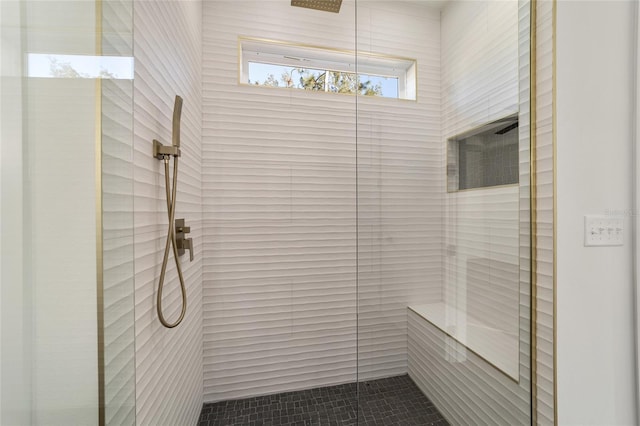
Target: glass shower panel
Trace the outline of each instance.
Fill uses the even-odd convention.
[[[264,414],[284,423],[309,421],[325,424],[346,419],[355,422],[356,404],[356,191],[355,140],[356,108],[353,80],[326,78],[336,70],[344,77],[355,70],[355,0],[343,0],[339,13],[313,9],[323,2],[299,2],[297,8],[288,1],[205,1],[203,169],[203,219],[207,249],[204,274],[204,399],[208,402],[264,396],[268,408],[280,403],[282,407]]]
[[[403,2],[358,0],[357,18],[358,64],[366,68],[366,56],[394,57],[416,63],[415,72],[406,72],[403,78],[415,88],[415,98],[389,99],[374,95],[358,97],[357,138],[358,206],[358,368],[360,415],[362,422],[376,418],[380,395],[407,394],[405,404],[423,407],[417,411],[407,408],[408,422],[446,420],[453,423],[492,423],[497,419],[508,424],[528,424],[530,413],[529,141],[529,1],[423,1]],[[433,402],[440,413],[431,410]]]
[[[442,169],[440,135],[439,10],[431,8],[423,2],[363,1],[358,2],[358,66],[372,56],[414,65],[406,67],[398,74],[405,96],[394,100],[373,95],[358,97],[357,169],[358,175],[358,365],[360,424],[383,421],[392,424],[420,424],[432,421],[429,402],[414,383],[415,378],[408,375],[408,341],[410,306],[428,304],[441,296],[441,261]]]
[[[133,175],[133,80],[134,70],[133,47],[133,0],[102,0],[96,4],[99,8],[101,75],[100,83],[101,97],[100,113],[101,149],[102,239],[102,299],[98,298],[98,306],[103,312],[99,329],[103,331],[98,343],[102,352],[99,358],[99,374],[102,390],[100,419],[107,425],[136,425],[135,362],[134,268]]]
[[[0,2],[1,57],[0,74],[0,252],[0,424],[31,424],[31,414],[32,348],[31,288],[23,284],[30,269],[25,267],[25,211],[23,190],[25,179],[23,145],[23,114],[25,109],[23,99],[23,29],[22,8],[20,2]]]
[[[133,360],[133,299],[131,161],[131,126],[116,127],[115,120],[125,123],[131,120],[131,1],[53,1],[9,1],[0,3],[2,38],[1,181],[2,230],[0,336],[0,424],[135,424],[135,406]]]

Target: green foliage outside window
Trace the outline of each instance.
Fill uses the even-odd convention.
[[[274,74],[270,74],[262,81],[249,81],[250,84],[261,86],[295,88],[313,91],[323,91],[336,93],[357,94],[368,96],[382,96],[382,88],[380,84],[375,84],[369,80],[363,81],[354,73],[334,71],[328,71],[300,68],[293,68],[289,71],[284,71],[278,78]]]

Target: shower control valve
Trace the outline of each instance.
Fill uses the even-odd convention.
[[[175,219],[175,226],[176,246],[178,253],[180,256],[184,254],[185,250],[189,250],[190,257],[190,261],[193,261],[194,256],[193,251],[193,243],[192,238],[187,238],[184,236],[190,232],[190,227],[185,226],[185,219]]]

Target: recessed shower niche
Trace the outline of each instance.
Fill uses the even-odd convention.
[[[518,116],[512,116],[497,120],[451,138],[447,142],[447,188],[449,192],[492,187],[504,185],[517,184],[519,180],[519,135],[517,130],[519,125]]]

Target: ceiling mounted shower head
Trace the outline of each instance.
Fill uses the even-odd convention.
[[[342,2],[342,0],[291,0],[291,6],[302,7],[312,9],[325,11],[330,12],[339,13]]]

